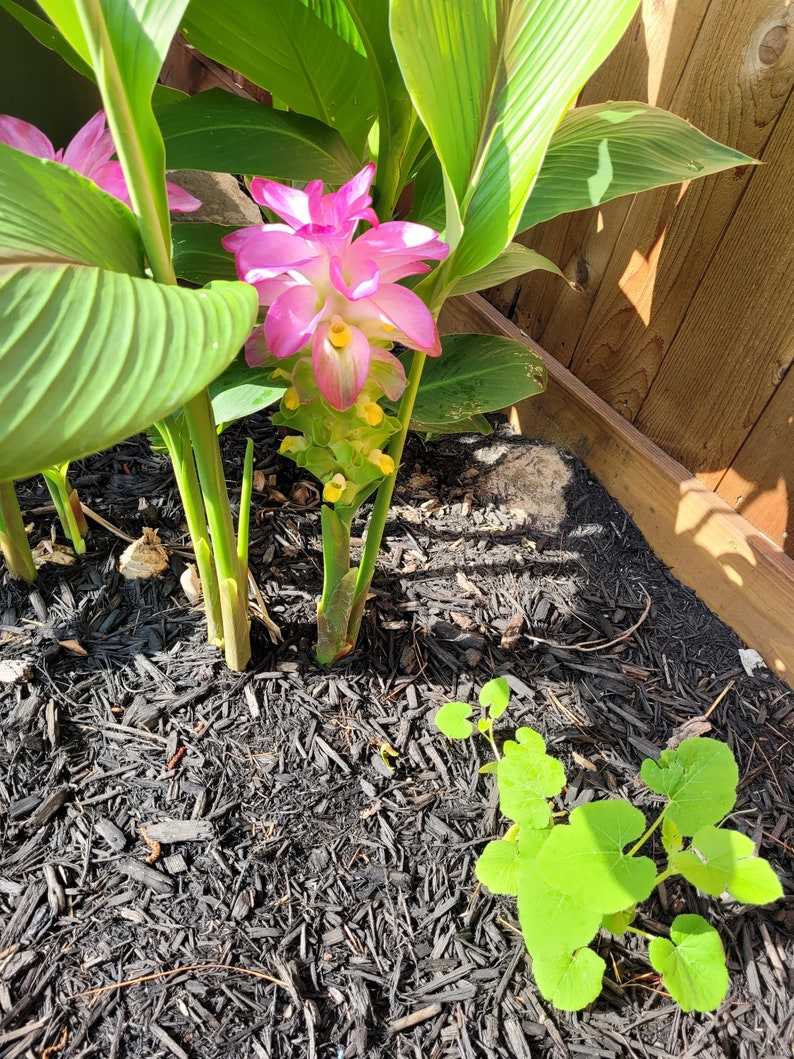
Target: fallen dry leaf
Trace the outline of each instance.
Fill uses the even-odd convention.
[[[58,643],[64,648],[72,653],[82,656],[87,656],[88,654],[87,650],[75,639],[68,639],[64,640],[59,640]]]
[[[144,526],[141,538],[132,542],[120,557],[118,567],[120,574],[126,579],[145,579],[159,576],[168,566],[168,556],[161,544],[156,530]]]
[[[32,550],[34,565],[38,568],[48,563],[56,565],[67,566],[73,565],[76,561],[75,553],[70,547],[42,539]]]

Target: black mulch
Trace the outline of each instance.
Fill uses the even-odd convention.
[[[445,741],[430,722],[435,708],[451,698],[469,699],[490,676],[506,673],[516,694],[499,736],[523,722],[538,728],[569,769],[563,806],[608,794],[641,794],[637,765],[725,693],[710,717],[713,735],[730,742],[743,775],[734,824],[750,834],[791,887],[794,696],[767,669],[744,673],[736,636],[665,572],[626,515],[577,464],[568,491],[569,514],[560,531],[543,530],[477,489],[483,468],[471,460],[480,439],[449,439],[428,447],[412,442],[358,651],[328,672],[311,655],[313,609],[320,582],[317,492],[278,456],[266,415],[247,424],[256,437],[259,471],[252,536],[252,567],[285,641],[275,648],[262,627],[255,628],[255,662],[246,674],[231,674],[202,639],[202,618],[186,604],[178,578],[185,561],[175,552],[170,573],[155,582],[124,582],[115,569],[125,542],[94,526],[86,559],[71,567],[45,566],[33,592],[0,576],[0,664],[2,705],[0,916],[0,1055],[41,1059],[140,1057],[318,1057],[658,1057],[776,1059],[792,1055],[791,903],[752,909],[701,897],[673,881],[646,907],[639,924],[667,924],[682,907],[708,915],[724,939],[732,975],[729,997],[716,1014],[683,1016],[659,986],[640,944],[600,939],[609,970],[603,995],[586,1013],[560,1015],[538,996],[517,926],[514,902],[478,890],[472,866],[486,840],[503,832],[491,777],[477,775],[487,747]],[[154,524],[166,545],[185,543],[166,462],[137,439],[73,467],[73,479],[87,505],[131,536]],[[19,490],[35,539],[49,538],[53,518],[43,486],[33,480]],[[235,482],[243,433],[223,437]],[[647,608],[651,611],[633,635],[620,639]],[[594,641],[615,642],[601,650],[576,650]],[[501,437],[511,453],[529,442]]]

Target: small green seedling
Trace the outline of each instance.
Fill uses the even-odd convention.
[[[768,862],[754,855],[753,842],[741,833],[716,826],[735,806],[738,769],[731,749],[717,740],[701,737],[684,740],[675,750],[665,750],[658,761],[645,760],[640,768],[643,781],[666,802],[650,826],[642,812],[625,800],[613,799],[579,805],[562,824],[550,801],[563,790],[566,780],[562,762],[547,753],[543,738],[532,729],[522,726],[498,753],[492,725],[507,709],[510,690],[504,677],[489,681],[479,694],[483,714],[476,726],[492,746],[496,759],[480,771],[496,773],[501,812],[513,823],[503,838],[488,842],[474,867],[478,880],[494,893],[517,896],[519,919],[540,993],[560,1010],[579,1010],[595,1000],[601,991],[606,963],[589,945],[602,928],[612,936],[632,932],[649,940],[648,956],[668,992],[684,1011],[712,1011],[725,999],[729,985],[724,951],[718,932],[699,914],[678,915],[670,926],[670,938],[655,937],[633,926],[637,906],[665,879],[678,874],[707,895],[727,894],[740,903],[766,904],[782,896],[782,887]],[[471,705],[455,701],[440,708],[434,719],[442,733],[453,739],[466,739],[474,730]],[[668,864],[660,871],[655,861],[640,852],[658,828]]]

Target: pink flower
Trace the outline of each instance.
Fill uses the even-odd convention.
[[[251,183],[254,200],[281,216],[286,223],[265,225],[238,230],[222,240],[225,248],[235,254],[238,277],[257,287],[261,305],[270,306],[264,322],[264,337],[270,353],[277,358],[289,357],[311,344],[314,373],[321,393],[332,406],[343,412],[354,404],[370,374],[391,400],[399,398],[406,384],[401,363],[389,350],[393,341],[437,357],[441,345],[433,316],[417,294],[396,282],[408,276],[430,272],[426,260],[444,260],[450,249],[431,228],[409,222],[378,223],[369,194],[376,168],[372,163],[335,193],[322,194],[322,183],[314,180],[303,191],[258,178]],[[251,366],[263,362],[261,335],[253,335],[245,353]],[[356,227],[362,219],[373,226],[355,239]]]
[[[15,117],[0,115],[0,141],[28,154],[64,164],[90,179],[103,190],[130,206],[130,197],[120,162],[110,160],[115,152],[112,136],[107,126],[104,111],[99,111],[77,133],[66,148],[55,151],[52,143],[40,130],[31,124]],[[201,207],[201,202],[189,193],[169,182],[167,186],[169,210],[191,212]]]

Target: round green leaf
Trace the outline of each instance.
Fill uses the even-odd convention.
[[[684,1011],[711,1011],[716,1009],[727,994],[729,983],[723,947],[718,932],[699,915],[678,915],[671,926],[671,940],[656,937],[649,943],[649,958],[654,969],[662,975],[664,986]]]
[[[754,844],[750,838],[735,831],[708,826],[698,831],[692,839],[691,849],[675,854],[670,864],[689,881],[705,893],[716,896],[726,891],[737,900],[744,903],[766,904],[783,896],[782,886],[768,862],[754,855]]]
[[[528,950],[534,958],[569,953],[589,943],[596,935],[601,924],[601,914],[577,898],[550,887],[541,873],[530,866],[520,875],[517,895],[519,920]]]
[[[514,829],[505,838],[489,842],[475,864],[476,877],[495,894],[517,894],[521,880],[528,867],[534,859],[550,833],[550,828],[539,829],[521,828],[517,836],[512,837]]]
[[[498,763],[497,778],[500,796],[500,807],[503,814],[523,827],[534,828],[545,828],[548,824],[551,812],[548,799],[561,791],[565,783],[564,767],[559,760],[545,753],[545,744],[538,734],[530,729],[522,728],[516,733],[521,742],[506,741],[503,748],[503,756]]]
[[[464,739],[472,734],[474,727],[467,719],[474,712],[470,704],[457,701],[445,704],[436,713],[434,717],[435,724],[443,734],[453,739]]]
[[[645,819],[639,810],[623,800],[609,800],[579,806],[571,812],[569,824],[554,827],[548,840],[538,856],[537,866],[551,886],[576,897],[604,914],[616,913],[647,898],[655,885],[656,871],[655,863],[647,857],[630,856],[624,852],[624,847],[641,836],[645,827]]]
[[[652,790],[667,797],[670,801],[665,813],[683,836],[692,835],[702,827],[718,822],[735,804],[738,769],[730,748],[720,741],[704,737],[696,737],[682,742],[677,749],[663,751],[658,763],[647,758],[641,765],[641,774],[644,781]]]
[[[442,336],[442,356],[426,360],[412,418],[419,423],[443,424],[445,420],[460,421],[479,413],[497,411],[525,398],[541,393],[545,387],[545,369],[539,356],[518,341],[494,336],[467,334]]]
[[[518,891],[520,872],[519,865],[521,854],[518,842],[501,839],[488,842],[475,865],[476,878],[495,894],[506,894],[515,895]]]
[[[558,1009],[570,1011],[580,1010],[595,1000],[601,992],[603,977],[607,964],[590,948],[583,948],[572,954],[562,953],[533,958],[532,971],[541,994]]]
[[[80,457],[120,441],[173,411],[200,391],[234,358],[251,329],[257,310],[256,292],[244,283],[217,283],[196,292],[98,269],[66,266],[20,266],[0,268],[0,314],[4,321],[0,346],[0,480],[22,478],[48,466]]]
[[[503,714],[509,703],[510,691],[506,678],[500,677],[489,680],[482,688],[479,695],[479,702],[484,709],[488,709],[490,718],[496,720]]]

